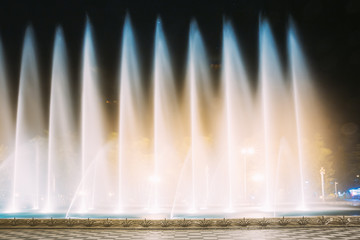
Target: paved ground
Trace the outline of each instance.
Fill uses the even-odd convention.
[[[31,240],[40,239],[48,240],[52,239],[56,240],[85,239],[83,240],[98,239],[104,240],[111,239],[116,239],[139,240],[143,239],[150,240],[156,240],[171,239],[180,240],[206,239],[210,240],[221,239],[252,239],[257,240],[264,239],[268,240],[301,239],[335,239],[339,240],[343,239],[356,240],[360,239],[360,228],[356,227],[351,227],[347,228],[309,228],[297,229],[241,230],[167,230],[163,231],[143,230],[136,231],[132,230],[118,230],[76,229],[37,229],[0,229],[0,240],[7,239],[13,240],[18,239],[27,239]]]

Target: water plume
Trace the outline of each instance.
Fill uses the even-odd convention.
[[[207,58],[203,40],[197,24],[193,19],[190,26],[188,51],[187,68],[187,88],[189,100],[190,132],[191,146],[191,188],[192,190],[191,195],[192,197],[190,211],[197,211],[200,206],[204,207],[206,199],[204,198],[207,194],[203,192],[202,186],[206,184],[204,181],[205,172],[203,167],[207,165],[206,158],[204,150],[205,126],[209,125],[207,115],[208,104],[211,100],[212,96],[211,80],[209,72]]]
[[[260,80],[262,111],[263,130],[264,148],[264,158],[266,184],[265,205],[269,208],[273,208],[275,195],[273,190],[275,175],[275,170],[277,155],[277,149],[279,149],[279,141],[283,135],[282,129],[283,127],[278,123],[286,123],[279,113],[282,111],[286,111],[283,104],[286,99],[286,91],[276,45],[269,24],[265,19],[260,24],[259,38],[260,70],[259,72]]]
[[[47,178],[47,196],[46,198],[47,204],[44,210],[48,212],[64,207],[64,203],[60,204],[57,200],[57,196],[65,196],[68,191],[74,192],[74,187],[68,188],[78,182],[81,180],[73,177],[77,174],[74,170],[82,167],[77,163],[73,157],[78,147],[75,138],[74,133],[76,129],[75,125],[74,113],[72,104],[73,100],[70,91],[70,80],[68,72],[67,60],[67,51],[63,31],[61,27],[57,27],[55,34],[55,38],[53,54],[50,101],[49,122],[49,140]]]
[[[12,210],[16,211],[22,208],[39,208],[40,189],[44,189],[40,184],[44,182],[40,177],[40,165],[42,165],[43,155],[43,141],[45,125],[44,114],[43,110],[44,108],[37,63],[34,35],[33,29],[30,25],[26,30],[23,47],[21,63],[20,78],[17,107],[14,164],[12,200]]]
[[[184,80],[175,75],[163,23],[159,17],[156,22],[151,70],[151,75],[144,76],[141,65],[142,56],[138,51],[135,31],[127,14],[123,25],[118,82],[119,88],[118,99],[114,100],[104,97],[101,73],[97,60],[93,29],[88,18],[86,22],[83,42],[79,94],[72,94],[77,86],[70,75],[64,34],[60,26],[56,29],[52,60],[50,95],[47,99],[38,72],[34,34],[31,26],[26,29],[22,54],[15,127],[14,121],[3,50],[0,42],[0,207],[3,211],[41,214],[60,213],[67,217],[85,217],[101,216],[154,218],[211,216],[219,217],[267,216],[287,212],[291,215],[300,206],[303,210],[309,198],[316,201],[312,194],[317,188],[304,185],[308,180],[317,181],[318,169],[311,151],[318,151],[315,146],[307,144],[322,127],[324,110],[313,85],[294,24],[290,22],[287,41],[287,65],[282,62],[268,21],[261,18],[259,29],[259,63],[258,82],[249,77],[236,34],[230,21],[224,20],[220,61],[211,62],[203,39],[196,21],[190,23]],[[108,134],[108,120],[103,110],[115,107],[114,116],[119,113],[118,130]],[[45,104],[49,99],[50,103],[48,117]]]
[[[154,53],[154,78],[153,82],[154,126],[154,134],[153,138],[154,151],[153,155],[154,161],[153,184],[154,193],[152,197],[153,199],[151,208],[156,210],[161,206],[170,206],[172,199],[166,201],[164,198],[159,199],[159,196],[170,195],[174,195],[172,189],[176,188],[172,185],[168,186],[164,180],[170,176],[169,172],[172,172],[176,176],[174,167],[176,159],[173,154],[176,150],[175,145],[175,137],[178,130],[176,128],[179,124],[176,116],[178,116],[177,109],[176,93],[174,83],[174,79],[171,67],[171,63],[166,41],[163,31],[161,20],[159,17],[156,22],[156,27]]]
[[[79,193],[81,200],[80,207],[80,211],[87,211],[93,208],[93,201],[91,201],[93,194],[94,180],[90,176],[94,176],[94,169],[90,167],[93,161],[97,161],[102,148],[105,142],[104,121],[104,115],[101,103],[105,102],[101,99],[100,84],[98,77],[98,70],[96,62],[95,50],[93,41],[92,28],[89,19],[87,20],[84,38],[83,58],[82,81],[81,104],[81,170],[82,186]],[[87,176],[89,177],[86,182],[84,179]],[[86,173],[91,170],[93,174]],[[106,159],[100,159],[103,161]]]
[[[301,201],[299,204],[304,207],[306,203],[305,194],[309,194],[310,191],[316,191],[312,189],[305,192],[305,178],[310,179],[308,175],[305,171],[305,166],[306,160],[313,157],[308,155],[309,149],[305,146],[304,142],[311,137],[312,133],[321,131],[323,108],[321,108],[319,100],[316,93],[316,89],[311,79],[309,72],[301,46],[294,22],[290,20],[287,39],[288,49],[288,57],[290,65],[290,77],[292,85],[292,90],[295,114],[296,118],[296,129],[298,156],[298,164],[300,172],[299,184],[301,188]],[[308,161],[307,165],[312,165]],[[312,119],[310,123],[309,119]]]
[[[129,15],[127,15],[125,21],[123,29],[121,53],[120,79],[120,93],[119,126],[119,143],[118,186],[118,210],[122,211],[125,205],[132,204],[127,200],[131,198],[141,199],[136,196],[136,192],[131,187],[132,184],[136,184],[136,180],[141,182],[143,174],[135,169],[135,168],[138,161],[136,160],[142,157],[138,155],[139,151],[144,151],[144,149],[135,150],[138,145],[146,144],[146,139],[143,139],[143,129],[144,123],[140,121],[142,115],[144,103],[140,71],[136,46],[136,40],[133,31]],[[141,175],[142,176],[136,175],[136,172]]]
[[[228,170],[228,182],[227,184],[229,189],[228,200],[228,208],[232,210],[233,206],[234,196],[241,194],[243,202],[245,202],[247,194],[246,173],[246,167],[245,158],[243,158],[243,162],[241,167],[242,171],[241,172],[244,177],[245,178],[241,179],[234,177],[237,173],[233,170],[236,165],[236,160],[239,156],[239,148],[245,148],[252,133],[250,130],[251,128],[251,121],[248,121],[252,118],[251,111],[252,107],[251,90],[249,86],[244,64],[240,54],[237,39],[230,21],[225,20],[223,30],[222,73],[222,98],[224,102],[224,121],[223,126],[226,126],[225,136],[226,134],[226,149],[222,149],[226,154]],[[239,189],[243,189],[240,194]],[[236,183],[242,183],[241,186]]]

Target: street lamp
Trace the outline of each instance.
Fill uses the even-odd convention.
[[[324,185],[324,181],[325,169],[322,167],[321,166],[320,172],[321,178],[322,192],[322,200],[325,201],[325,196]]]
[[[254,148],[250,147],[246,148],[242,148],[241,153],[243,156],[244,172],[244,178],[243,182],[244,186],[243,185],[244,191],[244,197],[246,201],[247,195],[247,174],[246,170],[247,166],[247,156],[250,155],[254,154]]]
[[[335,196],[337,199],[338,193],[337,188],[338,182],[335,181],[334,183],[335,189]]]

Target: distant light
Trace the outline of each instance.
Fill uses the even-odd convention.
[[[255,153],[255,151],[253,147],[248,147],[250,148],[242,148],[241,150],[241,154],[246,155],[251,155]]]
[[[213,64],[210,64],[210,67],[215,70],[217,70],[221,68],[221,64],[215,64],[217,63]]]
[[[256,174],[255,174],[251,177],[254,182],[262,182],[264,180],[264,176],[262,174],[258,173]]]
[[[248,148],[248,154],[254,154],[255,150],[254,152],[254,148]]]
[[[354,189],[350,189],[349,191],[352,197],[353,196],[360,196],[360,188],[356,188]]]
[[[150,183],[151,182],[156,183],[160,182],[160,177],[155,175],[151,176],[149,178]]]

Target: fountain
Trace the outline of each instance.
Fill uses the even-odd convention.
[[[44,108],[41,93],[41,89],[37,63],[33,29],[29,26],[26,30],[21,64],[19,90],[18,95],[18,101],[15,137],[15,145],[13,165],[11,204],[11,210],[18,211],[23,208],[28,208],[36,210],[40,208],[40,200],[42,193],[46,188],[43,184],[47,175],[42,173],[46,172],[45,167],[46,160],[45,156],[46,142],[44,137],[45,127],[45,121]]]
[[[34,33],[30,25],[26,30],[22,55],[16,117],[14,121],[11,106],[9,80],[6,76],[5,55],[0,41],[0,209],[2,218],[12,214],[40,216],[80,217],[97,216],[144,217],[206,217],[227,216],[232,217],[295,214],[318,200],[309,198],[314,189],[305,186],[308,176],[309,156],[305,141],[321,122],[321,109],[304,60],[294,25],[290,23],[288,33],[288,75],[281,63],[269,22],[261,19],[259,29],[259,66],[258,81],[251,80],[247,73],[240,46],[230,20],[224,20],[221,64],[212,69],[197,21],[192,21],[190,25],[185,79],[176,79],[172,70],[171,57],[161,19],[156,20],[151,81],[151,88],[147,89],[141,76],[140,56],[137,52],[136,39],[129,16],[126,16],[122,36],[119,72],[119,99],[110,101],[103,97],[95,47],[90,20],[86,21],[83,45],[81,78],[79,92],[75,96],[68,68],[68,60],[65,37],[61,27],[56,28],[53,54],[50,97],[44,97],[43,85],[38,73]],[[107,125],[110,120],[105,113],[105,104],[116,104],[119,115],[116,132],[109,132]],[[45,103],[50,102],[48,112]]]
[[[79,163],[72,163],[73,158],[72,157],[79,146],[72,144],[72,141],[76,126],[74,116],[73,110],[71,107],[72,97],[70,93],[70,85],[67,67],[67,56],[65,43],[62,28],[56,29],[53,57],[52,71],[50,108],[48,150],[47,179],[47,186],[46,205],[44,211],[49,212],[53,211],[63,204],[69,205],[69,202],[63,203],[52,200],[58,196],[57,192],[69,192],[73,193],[75,190],[70,181],[80,181],[79,177],[75,180],[72,176],[76,176],[76,172],[74,170],[80,168]],[[74,164],[72,168],[70,168],[71,164]],[[61,148],[56,147],[61,145]]]

